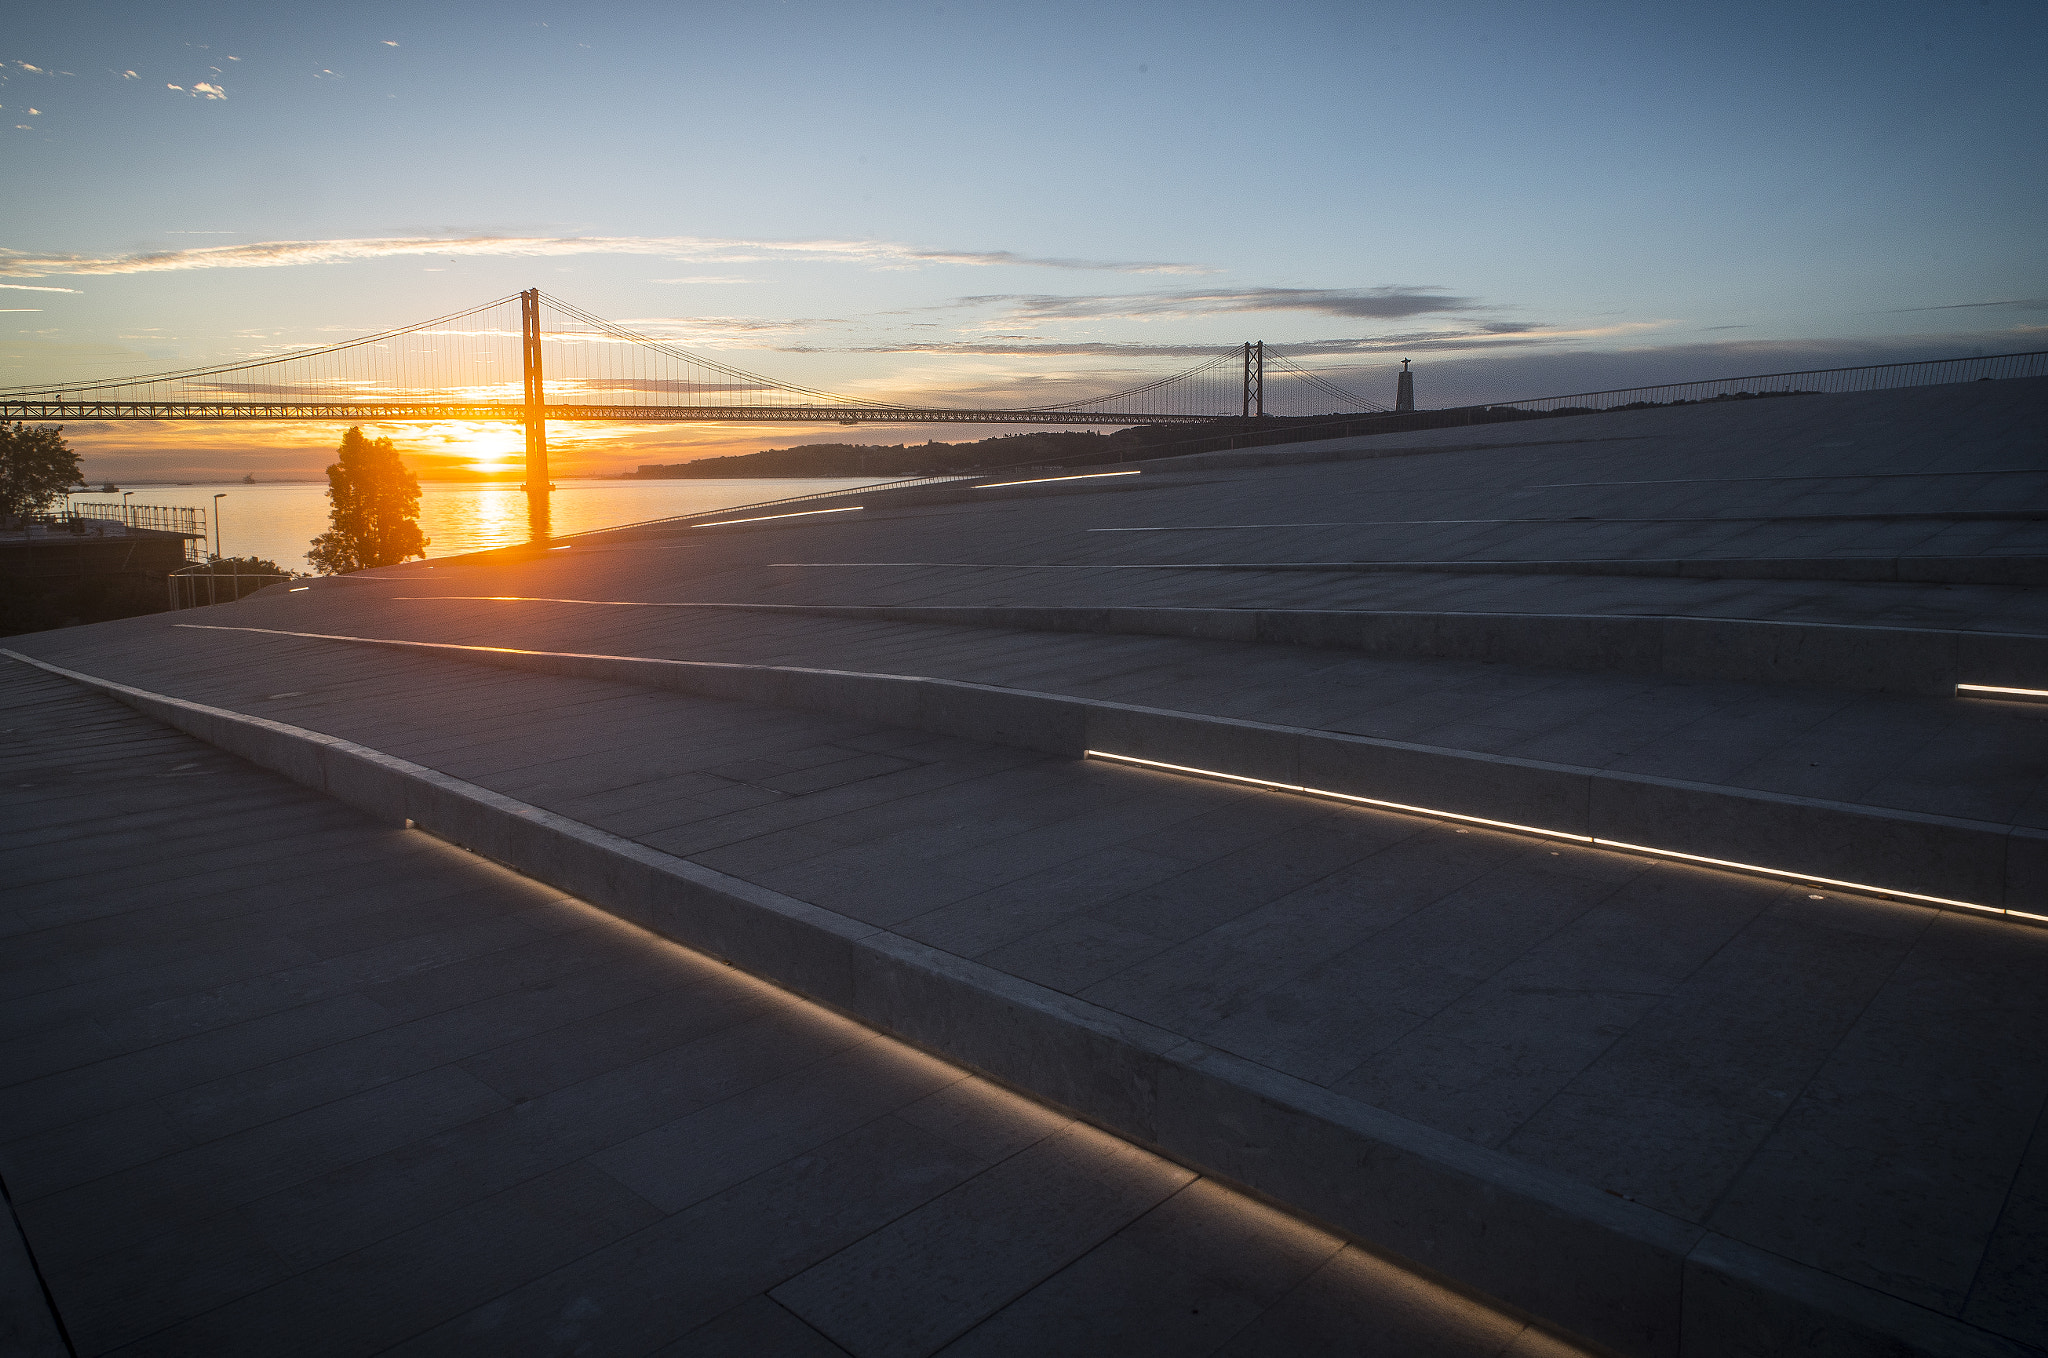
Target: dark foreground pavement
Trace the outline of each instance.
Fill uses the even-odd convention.
[[[1563,1355],[1569,1347],[1191,1172],[417,832],[392,828],[73,686],[9,661],[0,675],[1,870],[8,884],[0,978],[0,1167],[31,1254],[0,1238],[0,1343],[11,1352],[101,1354],[1239,1354]]]

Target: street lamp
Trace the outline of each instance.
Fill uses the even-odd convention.
[[[219,502],[227,493],[223,492],[213,495],[214,505],[213,525],[214,531],[214,555],[217,560],[221,555],[220,509]]]
[[[122,498],[120,503],[121,507],[122,521],[124,526],[128,526],[128,497],[135,493],[133,490],[123,493]]]

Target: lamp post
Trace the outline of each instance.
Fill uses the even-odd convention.
[[[213,495],[214,507],[213,521],[214,535],[214,555],[217,560],[221,555],[220,509],[219,502],[227,493],[223,492]]]
[[[128,526],[128,497],[135,493],[133,490],[123,493],[121,501],[121,508],[122,520],[124,527]]]

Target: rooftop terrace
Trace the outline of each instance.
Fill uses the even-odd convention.
[[[1963,688],[2048,689],[2048,378],[1568,418],[1160,461],[1119,477],[974,490],[972,483],[790,507],[805,517],[670,524],[273,590],[235,605],[15,639],[38,675],[85,685],[383,819],[418,827],[1025,1096],[1015,1116],[1092,1124],[1139,1161],[1284,1208],[1273,1220],[1411,1267],[1572,1342],[1632,1355],[1823,1352],[2034,1353],[2048,1346],[2048,983],[2048,706]],[[683,1142],[653,1134],[644,1158],[592,1162],[659,1209]],[[525,1337],[567,1322],[574,1298],[525,1283],[512,1310]],[[31,1245],[92,1227],[62,1194],[23,1212]],[[1136,1273],[1094,1295],[1092,1314],[1144,1315],[1160,1283]],[[51,1120],[8,1143],[8,1183],[36,1168],[70,1124]],[[24,914],[41,970],[102,947]],[[901,1352],[862,1330],[812,1322],[848,1352]],[[986,1311],[1022,1326],[1087,1307]],[[1210,1332],[1162,1352],[1226,1352]]]

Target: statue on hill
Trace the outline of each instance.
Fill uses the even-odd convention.
[[[331,507],[331,529],[313,540],[307,559],[322,574],[337,574],[394,564],[423,555],[428,544],[416,523],[420,491],[417,479],[403,464],[389,438],[367,439],[359,427],[350,427],[341,441],[338,461],[327,468]]]

